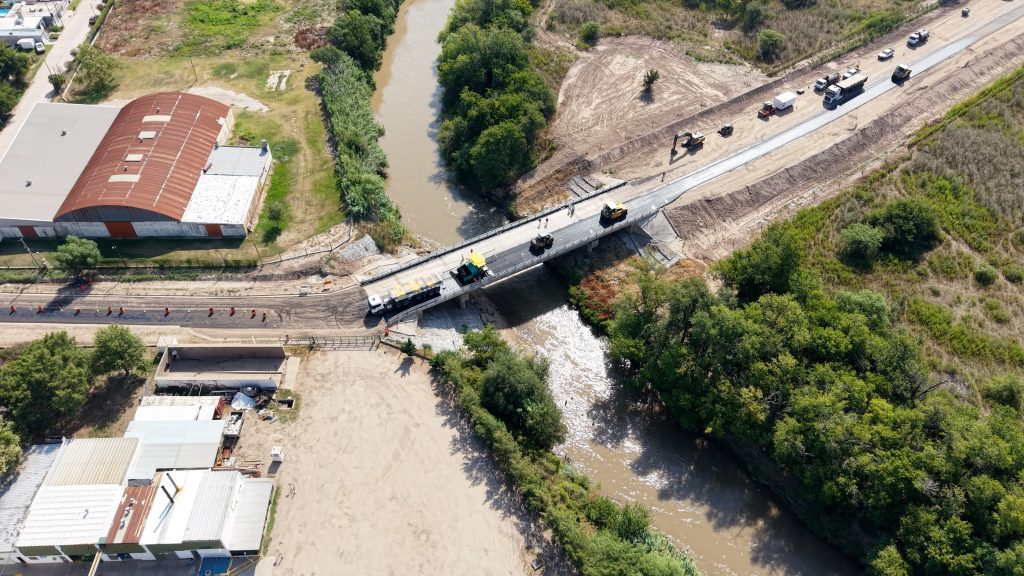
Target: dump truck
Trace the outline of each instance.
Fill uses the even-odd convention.
[[[549,234],[544,235],[538,235],[531,240],[530,245],[530,249],[536,252],[540,252],[553,246],[553,236]]]
[[[897,84],[901,83],[910,77],[912,70],[908,66],[902,65],[897,65],[891,77],[892,81]]]
[[[817,91],[824,91],[827,87],[837,83],[840,79],[840,73],[832,73],[818,79],[815,83],[814,88]]]
[[[469,258],[464,263],[450,273],[458,282],[463,285],[479,281],[483,279],[491,273],[487,266],[485,257],[481,254],[475,252],[470,254]]]
[[[827,106],[835,106],[862,92],[867,79],[866,75],[857,74],[845,80],[841,81],[837,84],[826,89],[823,102]]]
[[[908,45],[915,46],[920,44],[926,42],[930,35],[928,29],[920,29],[910,34],[908,38]]]
[[[689,148],[699,146],[703,144],[706,136],[703,133],[697,132],[682,131],[677,133],[674,138],[673,148],[675,148],[677,142],[678,143],[685,147]]]
[[[442,283],[442,277],[436,273],[405,282],[400,282],[388,290],[385,296],[374,294],[367,295],[370,311],[374,314],[380,315],[392,310],[399,310],[435,297],[440,294]]]
[[[629,211],[622,203],[612,200],[608,200],[602,208],[600,215],[600,219],[603,221],[614,221],[625,217]]]

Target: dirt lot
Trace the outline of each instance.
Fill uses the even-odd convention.
[[[259,434],[267,446],[275,442],[284,446],[285,462],[277,474],[280,496],[268,557],[276,557],[275,575],[325,574],[332,565],[347,574],[475,574],[518,575],[532,573],[526,565],[533,556],[524,552],[528,534],[540,534],[506,490],[480,446],[465,429],[457,411],[436,395],[424,365],[383,350],[376,352],[323,352],[303,358],[296,391],[302,400],[297,419],[270,436]]]
[[[106,53],[122,57],[134,57],[157,56],[169,53],[179,44],[183,36],[178,16],[184,3],[180,0],[119,0],[115,9],[111,11],[104,23],[96,43]]]

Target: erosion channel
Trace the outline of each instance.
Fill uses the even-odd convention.
[[[375,74],[376,90],[372,102],[373,111],[385,130],[381,144],[390,162],[386,191],[400,209],[403,222],[411,232],[441,245],[450,245],[502,225],[506,221],[500,212],[486,201],[460,189],[449,176],[441,161],[436,137],[441,90],[437,80],[436,62],[440,52],[437,36],[447,19],[455,0],[406,0],[400,9],[394,34],[389,38],[381,69]]]
[[[768,489],[753,482],[723,449],[694,434],[682,433],[621,386],[607,365],[606,346],[566,303],[564,287],[549,270],[541,266],[486,289],[486,293],[519,338],[550,361],[550,385],[568,428],[568,441],[557,450],[601,487],[602,492],[620,502],[638,501],[651,508],[653,524],[691,554],[704,575],[856,575],[859,571],[853,562],[803,527],[793,515],[782,509]]]

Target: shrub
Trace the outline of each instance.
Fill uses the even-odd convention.
[[[986,264],[982,264],[974,271],[973,275],[975,282],[981,286],[986,287],[991,286],[998,279],[998,273],[996,269],[990,265]]]
[[[1020,284],[1024,279],[1024,268],[1015,264],[1011,264],[1003,267],[1003,277],[1009,282],[1015,284]]]
[[[98,265],[101,259],[101,254],[95,241],[71,235],[66,237],[65,241],[58,247],[54,257],[58,268],[72,276],[77,276],[83,272]]]
[[[279,200],[273,200],[268,204],[267,213],[269,219],[275,222],[280,222],[287,216],[287,205],[283,202]]]
[[[411,338],[407,338],[400,346],[400,351],[406,355],[410,357],[416,354],[417,350],[417,346],[411,341]]]
[[[600,27],[596,22],[590,21],[585,23],[580,27],[579,38],[580,43],[585,47],[590,47],[597,43],[600,32]]]
[[[779,55],[785,42],[785,36],[777,31],[769,29],[763,29],[758,35],[758,52],[761,59],[766,62],[773,62]]]
[[[996,377],[983,384],[981,388],[981,394],[989,402],[1011,407],[1019,412],[1024,411],[1024,383],[1018,375],[1012,374],[1008,374],[1002,376]]]
[[[872,226],[858,222],[842,230],[840,237],[839,255],[846,260],[859,266],[870,267],[877,257],[884,238],[882,231]]]
[[[771,15],[764,4],[755,1],[747,4],[743,10],[742,19],[742,28],[744,32],[749,34],[754,31],[764,23]]]
[[[660,78],[660,72],[655,69],[649,69],[645,74],[642,82],[644,90],[648,92],[652,90],[653,86]]]
[[[931,248],[939,239],[939,229],[936,217],[928,205],[918,199],[900,199],[890,202],[870,216],[869,221],[883,231],[884,237],[883,248],[892,253],[907,256],[912,256]]]

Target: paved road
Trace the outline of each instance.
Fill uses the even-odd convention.
[[[369,279],[363,287],[367,293],[383,293],[396,282],[436,273],[446,276],[442,294],[424,305],[431,306],[455,298],[468,291],[506,277],[648,217],[693,188],[706,184],[776,149],[792,143],[859,108],[888,91],[901,89],[886,78],[871,78],[865,92],[834,110],[826,109],[798,125],[644,194],[628,186],[576,202],[571,215],[566,206],[515,223],[494,236],[474,239],[462,245],[441,251],[430,259],[382,278]],[[353,288],[326,293],[297,296],[248,297],[243,306],[238,297],[193,296],[187,297],[108,296],[69,289],[58,295],[22,294],[6,298],[0,312],[0,320],[18,322],[160,324],[206,327],[288,327],[357,329],[378,328],[379,320],[367,314],[364,290]],[[910,64],[913,71],[910,81],[994,32],[1024,17],[1024,4],[989,22],[973,22],[959,39],[944,46],[934,46],[931,53]],[[473,251],[484,253],[495,276],[471,287],[461,287],[446,273],[458,266]],[[599,221],[600,206],[610,197],[625,199],[630,211],[628,220],[604,227]],[[538,256],[527,249],[530,238],[539,232],[550,233],[555,237],[555,247]],[[7,314],[6,307],[14,305],[17,311]],[[230,315],[229,306],[236,306],[236,314]],[[37,313],[37,306],[43,306],[44,313]],[[171,310],[165,317],[164,306]],[[207,308],[215,307],[212,316]]]
[[[64,29],[56,41],[48,47],[44,62],[39,68],[11,114],[7,124],[0,132],[0,159],[5,155],[16,133],[34,105],[39,102],[47,102],[56,96],[48,79],[52,71],[64,70],[64,64],[72,60],[71,51],[83,43],[88,36],[90,27],[88,23],[90,14],[89,0],[83,0],[76,11],[65,11],[61,18]]]

